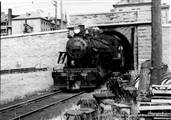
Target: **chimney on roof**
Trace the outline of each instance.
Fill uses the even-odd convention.
[[[28,18],[31,14],[30,13],[26,13],[26,15]]]
[[[7,28],[8,32],[8,35],[11,35],[12,33],[12,9],[10,9],[12,8],[8,9],[8,30]]]

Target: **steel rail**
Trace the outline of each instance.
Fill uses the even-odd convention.
[[[37,112],[47,108],[55,105],[70,99],[74,97],[78,96],[86,92],[81,92],[79,93],[74,95],[70,97],[65,98],[61,100],[59,100],[50,104],[44,106],[32,111],[28,112],[24,114],[20,115],[17,117],[10,119],[11,120],[20,120],[20,119],[30,115]]]
[[[59,93],[63,91],[61,90],[45,95],[35,98],[22,102],[9,106],[5,107],[0,109],[0,113],[1,112],[9,110],[20,107],[21,106],[25,104],[35,102],[39,100],[53,95]]]

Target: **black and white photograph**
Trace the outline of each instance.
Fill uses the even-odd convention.
[[[0,0],[0,7],[1,15],[0,36],[0,120],[171,120],[171,0]]]

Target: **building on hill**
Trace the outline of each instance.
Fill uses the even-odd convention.
[[[48,31],[55,30],[55,24],[50,20],[44,16],[43,11],[39,10],[38,11],[24,14],[17,17],[12,20],[12,34],[19,34],[26,33],[35,32],[39,32]]]
[[[12,15],[12,9],[10,9],[8,14],[5,14],[3,11],[1,14],[1,35],[3,36],[13,34],[18,34],[29,33],[36,32],[51,31],[61,29],[60,27],[61,25],[61,19],[57,19],[57,24],[55,24],[55,18],[53,17],[47,17],[42,10],[39,10],[35,11],[20,15]],[[67,22],[65,18],[63,22],[63,27],[66,28],[67,24]]]
[[[57,30],[61,29],[61,19],[57,19],[56,28]],[[64,29],[67,28],[67,19],[66,16],[63,22],[63,27]],[[54,23],[55,23],[55,17],[49,17],[51,18],[47,18]]]
[[[8,15],[6,15],[3,11],[1,14],[1,36],[8,35]]]
[[[12,26],[13,30],[12,34],[18,34],[34,32],[38,32],[51,31],[60,29],[61,19],[57,19],[57,24],[55,24],[55,18],[53,17],[47,17],[42,10],[37,10],[36,12],[32,12],[21,15],[17,17],[12,20]],[[68,22],[64,21],[63,20],[64,28],[66,28],[67,23]]]

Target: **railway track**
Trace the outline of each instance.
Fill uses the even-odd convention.
[[[85,92],[82,92],[74,94],[70,94],[62,93],[62,91],[58,91],[56,92],[51,93],[47,95],[46,95],[36,98],[23,102],[10,106],[0,109],[0,119],[5,120],[20,120],[20,119],[28,117],[30,115],[34,114],[50,107],[58,104],[80,95],[84,93]]]
[[[22,107],[20,106],[27,104],[38,101],[42,99],[56,94],[62,92],[60,89],[59,91],[53,92],[42,96],[31,99],[26,101],[15,104],[10,106],[6,107],[0,109],[0,112],[8,111],[12,109],[14,109],[18,107]]]

